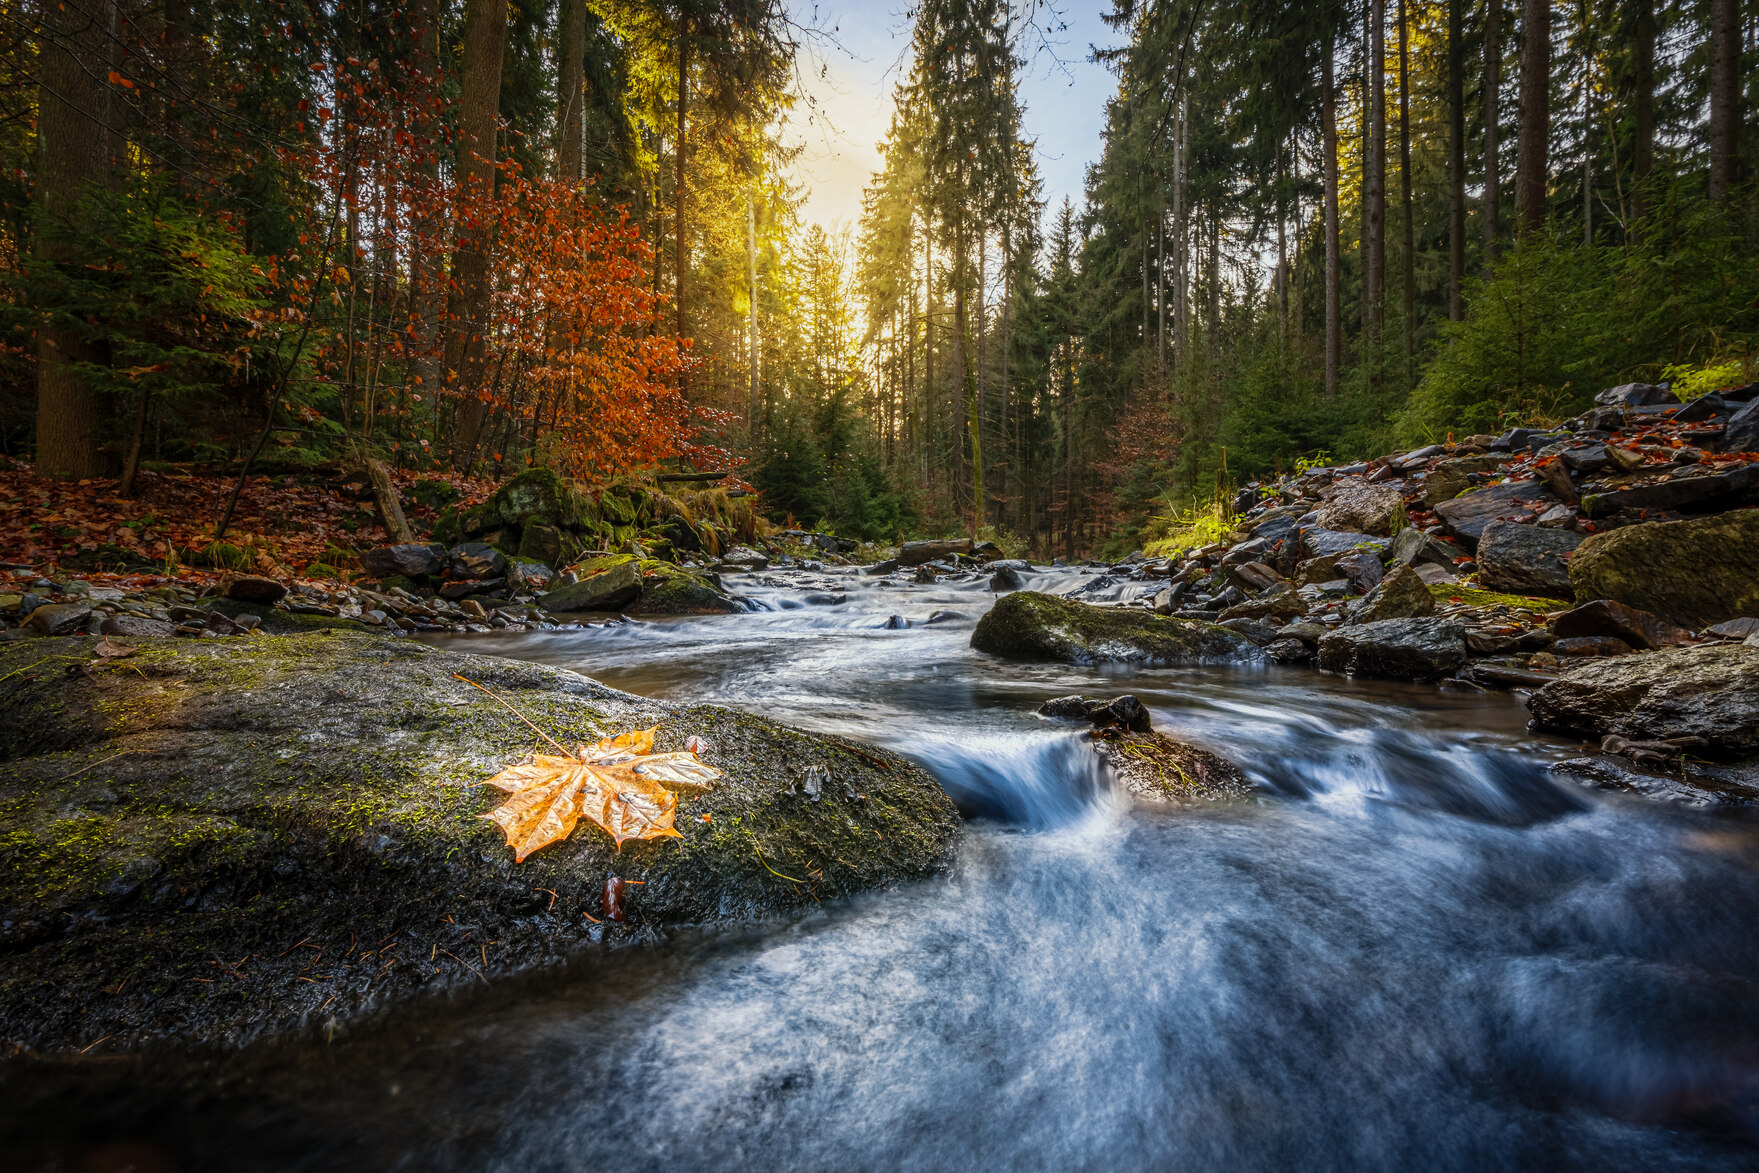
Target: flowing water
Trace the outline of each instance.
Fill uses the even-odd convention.
[[[972,819],[953,875],[824,909],[794,922],[634,948],[419,1020],[206,1073],[203,1092],[149,1092],[150,1072],[133,1073],[100,1103],[70,1101],[110,1137],[134,1137],[147,1168],[491,1170],[1065,1170],[1752,1169],[1759,1165],[1759,832],[1751,821],[1583,792],[1548,779],[1543,766],[1577,747],[1527,734],[1518,698],[1349,681],[1287,668],[1093,669],[1002,663],[969,650],[970,628],[991,600],[982,583],[901,588],[850,575],[737,576],[728,584],[767,609],[742,615],[455,640],[449,645],[571,666],[631,692],[724,703],[887,746],[923,761]],[[1079,735],[1031,715],[1042,699],[1075,692],[1138,695],[1163,730],[1241,762],[1263,791],[1256,804],[1192,812],[1139,806],[1115,794]],[[1035,588],[1066,589],[1095,581],[1070,572],[1035,575]]]

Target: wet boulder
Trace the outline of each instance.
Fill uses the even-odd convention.
[[[1415,618],[1431,615],[1435,609],[1434,596],[1421,576],[1409,566],[1395,565],[1392,571],[1366,596],[1351,608],[1348,619],[1351,624],[1371,624],[1384,620]]]
[[[1702,518],[1632,525],[1589,537],[1576,550],[1570,562],[1571,584],[1577,599],[1611,599],[1654,614],[1681,626],[1700,627],[1746,615],[1759,615],[1759,510],[1745,510]]]
[[[970,539],[949,539],[943,540],[906,541],[900,550],[899,561],[903,566],[918,566],[924,563],[949,559],[959,555],[973,555],[974,545]]]
[[[1302,530],[1300,540],[1301,552],[1306,560],[1336,554],[1345,554],[1358,549],[1379,553],[1383,552],[1391,546],[1391,539],[1368,536],[1359,532],[1329,530],[1318,526]]]
[[[1609,388],[1596,395],[1594,402],[1601,406],[1627,407],[1677,405],[1679,400],[1666,384],[1648,384],[1635,382]]]
[[[1712,754],[1741,757],[1759,754],[1759,649],[1737,644],[1674,648],[1649,654],[1590,661],[1551,682],[1530,697],[1528,703],[1536,727],[1598,738],[1611,734],[1639,741],[1699,737]]]
[[[627,606],[632,613],[644,615],[675,615],[735,613],[741,610],[739,605],[720,591],[709,577],[692,573],[662,562],[650,562],[641,565],[641,589],[639,597]]]
[[[546,611],[559,612],[594,611],[617,611],[634,602],[642,593],[642,578],[638,561],[632,556],[617,555],[584,564],[578,571],[580,580],[542,595],[539,603]]]
[[[1084,721],[1096,727],[1116,727],[1132,732],[1148,732],[1152,727],[1152,719],[1148,711],[1134,695],[1127,694],[1108,700],[1096,700],[1078,694],[1045,701],[1035,712],[1039,715],[1057,719]]]
[[[1258,658],[1257,648],[1245,637],[1213,624],[1160,616],[1141,610],[1099,607],[1032,591],[1019,591],[1003,596],[978,622],[970,639],[973,649],[1013,659],[1058,661],[1081,664],[1113,662],[1176,664],[1220,662]]]
[[[1010,566],[1004,566],[994,572],[989,581],[989,590],[996,592],[1008,592],[1021,590],[1026,587],[1026,581],[1020,570]]]
[[[1378,555],[1368,551],[1354,551],[1337,558],[1334,569],[1337,575],[1344,577],[1356,593],[1366,595],[1380,585],[1385,575],[1385,570]]]
[[[506,557],[497,549],[485,542],[460,543],[450,551],[448,572],[451,577],[459,580],[486,579],[503,576],[506,568]]]
[[[1398,489],[1382,484],[1373,484],[1360,477],[1347,477],[1337,482],[1328,498],[1317,512],[1316,524],[1322,529],[1387,536],[1404,523],[1403,498]]]
[[[443,545],[413,543],[383,547],[367,551],[359,555],[360,566],[369,577],[382,579],[397,576],[412,578],[437,575],[445,570],[448,558],[447,550]]]
[[[741,571],[753,571],[767,569],[770,561],[766,555],[744,546],[735,546],[720,556],[719,563],[723,569]]]
[[[1759,452],[1759,398],[1754,398],[1736,411],[1725,426],[1720,446],[1723,452]]]
[[[1187,806],[1220,801],[1236,801],[1250,797],[1255,789],[1239,767],[1213,753],[1150,730],[1139,733],[1097,733],[1094,744],[1121,785],[1132,794],[1149,801]]]
[[[1465,628],[1458,622],[1428,618],[1395,618],[1348,626],[1328,633],[1318,643],[1317,664],[1325,670],[1353,675],[1397,679],[1433,679],[1452,674],[1466,659]]]
[[[223,593],[229,599],[262,605],[272,605],[286,596],[288,592],[284,584],[273,579],[256,576],[239,576],[226,581]]]
[[[1602,493],[1583,493],[1580,507],[1589,517],[1606,517],[1616,513],[1649,510],[1663,510],[1702,513],[1714,510],[1728,510],[1759,504],[1759,464],[1750,464],[1722,471],[1705,470],[1671,474],[1665,479],[1648,480]]]
[[[557,963],[605,944],[651,940],[677,925],[734,923],[817,908],[819,902],[924,878],[948,866],[961,820],[935,778],[903,757],[716,706],[667,704],[620,692],[564,669],[446,651],[381,635],[322,632],[271,640],[145,640],[124,667],[75,674],[22,672],[46,653],[90,660],[90,638],[0,646],[0,676],[10,675],[9,721],[0,723],[0,832],[10,865],[0,872],[0,947],[6,955],[0,1046],[73,1053],[108,1035],[112,1045],[228,1046],[329,1020],[342,1026],[411,1001]],[[542,744],[528,727],[454,673],[485,685],[566,745],[658,725],[657,752],[681,751],[694,736],[721,780],[678,794],[677,838],[615,843],[587,821],[517,865],[497,826],[481,817],[506,796],[479,783]],[[597,896],[609,871],[631,881],[624,924],[606,924]],[[790,794],[793,779],[814,768],[827,780],[818,803]],[[188,979],[211,973],[215,957],[230,962],[223,986]],[[770,870],[814,878],[810,887],[779,881]]]
[[[1568,559],[1583,540],[1583,535],[1568,530],[1497,520],[1485,526],[1476,551],[1480,582],[1490,589],[1524,595],[1567,599],[1573,597]]]
[[[1691,633],[1652,614],[1608,599],[1602,599],[1583,604],[1557,617],[1552,626],[1553,634],[1559,639],[1602,637],[1617,638],[1634,647],[1652,650],[1688,644],[1692,641]]]
[[[1435,505],[1434,512],[1451,534],[1470,550],[1475,549],[1485,528],[1493,522],[1530,517],[1560,502],[1555,494],[1539,481],[1525,480],[1487,486]]]
[[[34,608],[24,620],[24,625],[41,635],[50,636],[63,635],[78,631],[92,615],[93,609],[89,604],[76,602],[61,604],[45,603]]]

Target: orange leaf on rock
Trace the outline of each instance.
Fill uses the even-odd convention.
[[[678,800],[666,786],[707,786],[722,775],[689,752],[651,754],[657,726],[601,740],[596,746],[579,746],[574,756],[534,755],[501,771],[485,783],[509,792],[506,802],[482,817],[500,825],[519,863],[532,853],[571,834],[582,817],[607,831],[619,845],[626,840],[680,837],[673,825]]]

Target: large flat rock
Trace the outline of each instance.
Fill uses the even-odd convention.
[[[1621,528],[1587,538],[1576,550],[1570,561],[1570,579],[1577,600],[1610,599],[1689,627],[1700,627],[1744,616],[1759,617],[1759,510],[1740,511],[1674,522],[1651,522]]]
[[[1470,549],[1475,549],[1486,527],[1493,522],[1514,520],[1534,516],[1533,504],[1540,504],[1546,507],[1558,503],[1558,497],[1537,480],[1507,482],[1478,489],[1459,497],[1436,503],[1434,512],[1452,534]]]
[[[973,649],[1015,659],[1060,661],[1081,664],[1116,662],[1171,664],[1256,660],[1262,654],[1251,641],[1234,631],[1209,623],[1158,616],[1146,611],[1099,607],[1032,591],[1019,591],[1003,596],[979,621],[970,640]]]
[[[1544,686],[1527,700],[1535,722],[1539,727],[1599,738],[1610,734],[1641,741],[1701,736],[1715,754],[1743,757],[1759,754],[1759,647],[1736,645],[1690,647],[1589,662]]]
[[[927,772],[899,757],[720,707],[670,705],[622,693],[569,671],[366,635],[323,633],[217,641],[142,639],[135,656],[95,667],[90,637],[43,639],[0,645],[0,925],[0,1046],[74,1051],[106,1036],[109,1048],[174,1037],[181,1045],[234,1044],[262,1035],[347,1022],[414,996],[563,960],[605,941],[649,938],[671,926],[757,919],[934,873],[947,864],[960,821],[950,800]],[[505,796],[480,783],[539,744],[537,734],[454,673],[483,682],[564,745],[658,724],[658,750],[679,750],[692,734],[706,741],[703,759],[726,773],[710,790],[680,796],[676,839],[614,844],[590,823],[517,865],[498,828],[481,817]],[[627,924],[603,923],[602,887],[611,872],[630,882]],[[812,765],[826,770],[816,801],[798,783]]]

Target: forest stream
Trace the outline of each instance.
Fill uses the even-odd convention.
[[[1745,1169],[1759,1159],[1758,837],[1750,821],[1578,789],[1544,772],[1576,745],[1529,734],[1518,696],[1353,680],[1279,666],[1091,669],[1006,663],[970,650],[971,627],[994,598],[978,583],[914,587],[835,572],[728,576],[728,588],[767,610],[561,632],[444,637],[445,646],[566,666],[636,694],[719,703],[885,746],[925,763],[972,821],[951,876],[826,907],[790,922],[637,945],[335,1038],[169,1069],[135,1058],[27,1096],[46,1137],[103,1134],[142,1169],[785,1170]],[[1239,762],[1262,792],[1253,804],[1184,809],[1141,804],[1115,792],[1083,733],[1032,714],[1045,698],[1136,694],[1162,730]],[[1048,571],[1034,587],[1067,590],[1080,571]]]

